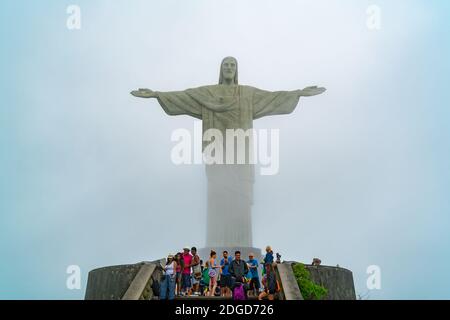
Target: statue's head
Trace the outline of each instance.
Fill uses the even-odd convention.
[[[226,82],[230,82],[236,84],[237,86],[238,82],[238,64],[236,58],[232,57],[227,57],[222,60],[220,73],[219,84],[222,84]]]

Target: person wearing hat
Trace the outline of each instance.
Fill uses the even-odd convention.
[[[258,265],[259,265],[258,261],[254,258],[254,254],[250,252],[249,256],[249,260],[247,262],[249,269],[251,277],[250,280],[250,293],[251,291],[255,297],[259,294],[260,287],[260,283],[258,271]]]
[[[186,245],[183,249],[182,259],[184,264],[184,267],[182,271],[182,294],[187,295],[189,295],[191,290],[191,270],[193,258],[192,254],[190,252],[190,247]]]
[[[176,262],[173,255],[169,254],[167,258],[166,264],[163,268],[163,274],[161,283],[160,288],[160,300],[174,300],[175,296],[176,274],[177,263]]]

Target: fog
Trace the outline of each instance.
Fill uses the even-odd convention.
[[[43,1],[32,5],[25,1],[8,1],[0,16],[2,34],[0,118],[1,161],[0,244],[2,255],[0,278],[0,298],[83,299],[88,270],[98,267],[159,259],[186,246],[204,247],[206,234],[207,188],[204,165],[176,165],[171,161],[172,133],[179,128],[192,129],[196,120],[187,116],[168,117],[155,100],[136,99],[128,93],[139,87],[168,92],[217,83],[221,58],[231,55],[239,60],[239,83],[267,90],[297,90],[313,84],[329,89],[321,96],[302,100],[292,115],[263,118],[255,121],[255,129],[280,129],[279,173],[271,176],[255,175],[252,223],[253,245],[262,248],[269,244],[286,259],[310,263],[315,256],[327,265],[338,265],[353,270],[357,292],[372,299],[409,298],[448,298],[449,199],[448,104],[449,45],[442,40],[449,27],[447,6],[438,2],[402,1],[376,1],[383,15],[380,30],[368,29],[366,9],[372,1],[108,1],[77,1],[82,13],[81,30],[66,30],[66,2]],[[83,284],[80,290],[66,289],[66,268],[71,265],[81,266]],[[382,272],[382,290],[367,290],[367,267],[377,264]]]

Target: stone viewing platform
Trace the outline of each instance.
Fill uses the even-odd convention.
[[[157,289],[162,273],[160,262],[164,263],[164,259],[151,262],[144,262],[133,264],[104,267],[92,270],[89,273],[85,297],[86,300],[158,300]],[[304,265],[313,283],[326,289],[327,293],[323,300],[355,300],[356,296],[354,286],[353,276],[351,271],[340,267]],[[293,270],[292,266],[298,264],[297,262],[283,262],[276,267],[278,281],[280,282],[281,290],[279,297],[280,300],[304,300],[304,296],[301,291]],[[228,300],[227,298],[215,297],[193,296],[179,298],[183,299]]]
[[[328,293],[324,300],[356,300],[356,296],[354,284],[353,275],[351,271],[340,267],[324,266],[319,266],[305,265],[311,276],[311,280],[315,283],[324,287],[328,290]]]

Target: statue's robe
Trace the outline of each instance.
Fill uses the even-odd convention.
[[[284,91],[270,92],[247,86],[212,85],[176,92],[157,92],[159,103],[168,115],[188,115],[202,120],[203,132],[209,129],[217,129],[221,131],[225,140],[225,129],[253,129],[253,120],[266,116],[292,113],[299,101],[299,93],[294,91]],[[211,247],[252,247],[252,237],[251,210],[253,201],[254,167],[247,159],[247,164],[222,164],[206,165],[206,170],[208,181],[207,232],[206,246]]]

